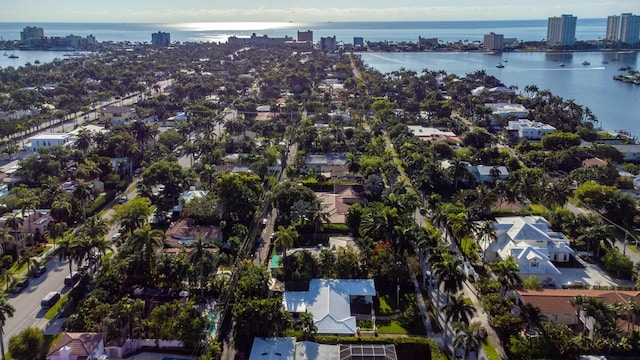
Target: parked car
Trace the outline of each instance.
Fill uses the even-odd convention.
[[[27,278],[23,278],[22,280],[18,281],[14,287],[12,291],[14,292],[12,293],[18,293],[28,287],[29,283],[29,279]]]
[[[127,200],[128,202],[128,198],[126,195],[121,197],[118,200],[118,204],[122,204],[126,202]]]
[[[76,271],[71,274],[67,275],[64,280],[64,285],[67,286],[72,286],[80,279],[81,275],[81,273]]]
[[[46,271],[46,266],[42,265],[44,266],[39,266],[35,271],[33,275],[34,278],[37,278],[44,274]]]
[[[420,208],[419,213],[423,216],[427,216],[427,213],[425,209],[424,208]]]
[[[118,241],[121,235],[121,233],[120,232],[116,232],[113,236],[112,234],[111,241],[114,242]]]

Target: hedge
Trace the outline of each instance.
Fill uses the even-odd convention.
[[[106,204],[107,200],[107,194],[105,193],[101,193],[91,204],[86,210],[87,216],[90,216],[97,212],[100,208]]]

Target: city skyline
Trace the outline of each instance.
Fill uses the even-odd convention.
[[[603,1],[593,0],[568,0],[560,2],[553,0],[540,0],[534,3],[521,1],[497,0],[483,1],[481,5],[475,0],[452,0],[445,3],[441,2],[414,0],[398,0],[390,7],[388,1],[372,0],[363,5],[361,1],[351,0],[326,0],[322,2],[304,2],[300,0],[279,0],[267,3],[256,0],[244,0],[212,6],[208,0],[186,0],[179,2],[168,0],[142,0],[136,1],[114,0],[100,4],[100,8],[90,7],[77,0],[58,0],[54,2],[47,0],[33,0],[28,2],[17,2],[6,8],[0,14],[0,22],[140,22],[144,23],[209,22],[306,22],[329,21],[405,21],[542,19],[559,14],[570,13],[579,18],[605,18],[609,15],[629,12],[640,13],[640,3],[636,0]]]

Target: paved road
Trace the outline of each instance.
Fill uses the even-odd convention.
[[[65,287],[63,283],[65,278],[69,273],[68,261],[58,261],[57,257],[52,257],[47,263],[47,272],[39,278],[31,278],[29,286],[18,294],[11,294],[7,296],[7,300],[15,309],[13,317],[7,319],[4,326],[4,338],[5,352],[8,348],[8,343],[10,338],[29,326],[36,326],[44,330],[50,325],[50,320],[43,317],[46,311],[41,308],[40,303],[41,299],[47,294],[52,291],[57,291],[63,294],[69,291],[70,287]]]

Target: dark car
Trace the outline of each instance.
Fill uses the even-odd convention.
[[[427,213],[425,209],[424,208],[420,208],[419,213],[423,216],[427,216]]]
[[[24,278],[17,283],[13,289],[14,294],[15,293],[18,293],[25,289],[29,284],[29,280],[28,278]]]
[[[39,266],[35,271],[33,275],[34,278],[37,278],[44,274],[46,271],[46,266]]]

